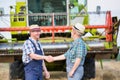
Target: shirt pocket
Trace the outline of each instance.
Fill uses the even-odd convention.
[[[76,56],[75,50],[71,50],[70,53],[70,60],[73,64],[75,62]]]

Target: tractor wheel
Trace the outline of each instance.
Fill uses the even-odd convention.
[[[22,62],[23,61],[16,61],[10,64],[10,70],[9,68],[10,72],[9,70],[9,76],[10,80],[13,80],[20,79],[24,80],[24,66]]]
[[[95,78],[95,58],[91,57],[93,58],[87,57],[86,57],[84,65],[84,72],[83,79],[81,80],[89,80],[93,78]]]

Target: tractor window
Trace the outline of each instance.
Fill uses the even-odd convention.
[[[29,25],[34,24],[38,24],[40,26],[48,26],[52,25],[52,21],[53,15],[49,14],[50,13],[55,13],[54,16],[54,24],[57,25],[66,25],[67,23],[67,15],[63,13],[66,13],[66,0],[28,0],[28,13],[32,15],[28,16],[29,20]],[[45,14],[43,15],[33,15],[31,14],[35,14],[38,13]]]
[[[66,12],[66,0],[28,0],[28,11],[32,13],[51,13],[62,12]]]

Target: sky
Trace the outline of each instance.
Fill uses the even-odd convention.
[[[88,0],[88,10],[91,11],[96,11],[96,6],[99,6],[97,5],[101,6],[101,11],[106,11],[110,10],[111,11],[111,15],[114,16],[118,16],[118,19],[120,19],[120,10],[119,6],[120,4],[120,0]]]

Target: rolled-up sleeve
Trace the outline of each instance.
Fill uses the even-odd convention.
[[[78,58],[82,58],[82,54],[84,53],[84,46],[82,42],[77,42],[79,43],[75,46],[77,46],[76,51],[76,57]]]
[[[24,63],[27,63],[32,60],[29,56],[29,54],[36,52],[35,51],[35,50],[32,43],[28,40],[24,43],[23,48],[23,52],[22,59]]]
[[[68,50],[66,53],[64,53],[65,58],[67,58],[68,54]]]
[[[25,45],[24,46],[24,50],[26,54],[34,53],[34,51],[35,53],[34,48],[31,42],[30,41],[26,41]]]

